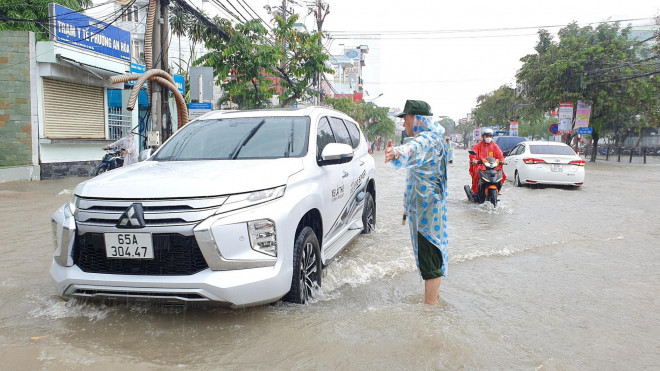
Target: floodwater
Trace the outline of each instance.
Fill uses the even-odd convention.
[[[34,182],[0,183],[0,370],[130,369],[135,370],[295,369],[406,369],[635,370],[660,368],[660,242],[660,164],[587,163],[585,185],[579,189],[549,187],[517,188],[507,181],[495,210],[490,204],[476,205],[467,202],[461,186],[469,181],[466,152],[458,149],[449,170],[449,201],[450,263],[437,306],[423,305],[423,283],[416,272],[406,227],[400,222],[405,173],[383,163],[383,152],[374,153],[377,163],[377,233],[359,238],[326,269],[320,298],[308,306],[279,304],[235,310],[204,306],[186,307],[139,303],[107,304],[74,300],[66,302],[55,296],[48,271],[51,261],[50,215],[67,200],[79,178]]]

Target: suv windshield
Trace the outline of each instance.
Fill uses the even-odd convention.
[[[255,117],[251,118],[237,118],[213,119],[197,121],[187,125],[160,149],[153,159],[157,161],[223,160],[234,159],[254,159],[292,157],[300,157],[306,154],[310,119],[306,117]]]

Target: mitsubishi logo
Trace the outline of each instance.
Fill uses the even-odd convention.
[[[144,219],[143,210],[142,204],[138,203],[133,203],[121,216],[118,221],[116,225],[117,228],[135,229],[140,228],[144,228],[146,224]]]

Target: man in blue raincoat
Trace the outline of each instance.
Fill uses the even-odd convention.
[[[391,162],[397,168],[407,168],[406,188],[404,200],[405,214],[409,221],[410,234],[415,255],[417,267],[425,283],[425,304],[436,304],[442,277],[446,276],[448,256],[448,241],[446,221],[447,175],[447,152],[443,138],[444,128],[432,119],[431,107],[425,102],[418,100],[407,100],[404,109],[399,116],[404,118],[405,131],[410,138],[402,145],[393,148],[390,139],[385,150],[385,162]]]

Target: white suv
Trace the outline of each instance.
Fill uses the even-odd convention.
[[[71,201],[56,211],[52,217],[55,251],[50,271],[58,293],[65,298],[80,297],[149,298],[178,301],[211,301],[239,307],[283,300],[305,304],[321,281],[321,269],[359,234],[372,232],[375,225],[375,166],[364,137],[355,121],[341,112],[319,107],[288,110],[220,111],[210,113],[180,129],[146,161],[111,171],[79,184],[73,192]]]

